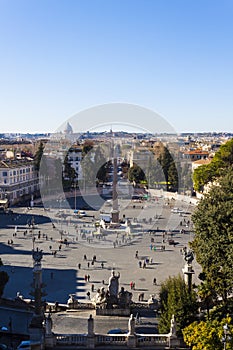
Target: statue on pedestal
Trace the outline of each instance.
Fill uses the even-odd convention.
[[[133,315],[134,314],[131,314],[128,322],[128,331],[129,329],[128,335],[132,335],[131,336],[135,334],[135,319]]]
[[[116,275],[114,270],[112,270],[107,290],[105,291],[104,286],[100,289],[98,289],[96,294],[92,301],[94,303],[98,310],[103,309],[129,309],[129,306],[132,301],[132,293],[128,291],[125,291],[124,287],[120,287],[122,288],[118,294],[119,287],[119,283],[120,273]]]
[[[47,336],[52,335],[52,327],[53,325],[52,320],[50,312],[45,318],[44,322],[45,328],[45,333]]]
[[[177,326],[174,314],[173,314],[171,319],[170,334],[172,336],[176,336],[176,326]]]
[[[117,298],[118,294],[119,286],[119,281],[120,275],[119,271],[117,276],[116,277],[115,272],[116,271],[112,270],[112,273],[110,278],[109,279],[108,290],[111,298],[112,297]]]
[[[192,250],[185,250],[184,254],[184,258],[185,262],[189,265],[191,265],[193,260],[194,260],[194,254]]]

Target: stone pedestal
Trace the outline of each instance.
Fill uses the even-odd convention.
[[[56,345],[56,340],[54,335],[52,334],[50,335],[45,335],[45,346],[46,350],[48,348],[54,348]]]
[[[94,349],[95,347],[95,336],[87,336],[87,348],[90,349]]]
[[[51,348],[55,347],[56,343],[56,339],[52,332],[52,319],[50,314],[48,314],[45,318],[45,325],[44,323],[45,329],[45,348]]]
[[[30,341],[32,342],[31,347],[31,349],[44,349],[45,345],[44,329],[43,328],[29,327],[29,331]]]
[[[88,320],[88,327],[87,344],[87,348],[90,349],[94,349],[95,347],[95,342],[94,325],[94,320],[91,314]]]
[[[135,319],[133,315],[134,314],[131,314],[128,323],[128,330],[127,341],[127,345],[130,349],[132,348],[136,348],[137,343],[137,339],[135,333]]]
[[[127,347],[131,349],[134,348],[138,347],[137,346],[137,341],[136,341],[137,339],[135,335],[128,335],[127,338]]]
[[[186,284],[187,286],[188,284],[188,289],[190,293],[192,286],[192,276],[194,273],[194,271],[191,264],[186,264],[182,270],[184,275],[184,280]]]
[[[180,340],[175,336],[171,335],[168,339],[169,350],[170,349],[175,348],[178,346],[180,346]]]
[[[112,223],[119,223],[119,211],[117,210],[112,210],[111,215],[111,219]]]

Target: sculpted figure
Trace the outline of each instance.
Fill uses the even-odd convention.
[[[174,336],[176,336],[176,322],[174,314],[173,314],[171,319],[170,334]]]
[[[109,279],[108,289],[110,296],[116,297],[118,296],[119,284],[120,273],[119,272],[117,276],[116,277],[114,269],[113,271],[112,269],[111,277]]]

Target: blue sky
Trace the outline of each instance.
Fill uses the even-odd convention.
[[[0,0],[0,105],[1,125],[0,132],[53,132],[67,119],[81,110],[101,104],[121,102],[136,104],[154,110],[163,116],[178,132],[187,131],[233,131],[233,0],[68,0],[37,0]]]

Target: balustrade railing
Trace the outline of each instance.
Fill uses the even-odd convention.
[[[139,344],[148,345],[166,345],[168,341],[168,335],[166,334],[136,334],[137,338],[137,342],[139,346]]]
[[[136,342],[140,348],[140,345],[144,346],[167,345],[169,336],[165,334],[136,334]],[[128,340],[127,334],[95,334],[95,343],[98,347],[98,345],[120,345],[127,344],[127,338]],[[87,345],[87,334],[56,334],[56,345]]]
[[[56,339],[56,344],[59,345],[86,345],[87,341],[87,335],[85,334],[68,334],[64,335],[60,334],[57,334],[55,335]]]
[[[113,344],[117,345],[118,344],[126,344],[127,342],[127,335],[117,334],[106,334],[104,335],[98,334],[95,335],[96,343],[98,345],[102,345]]]

